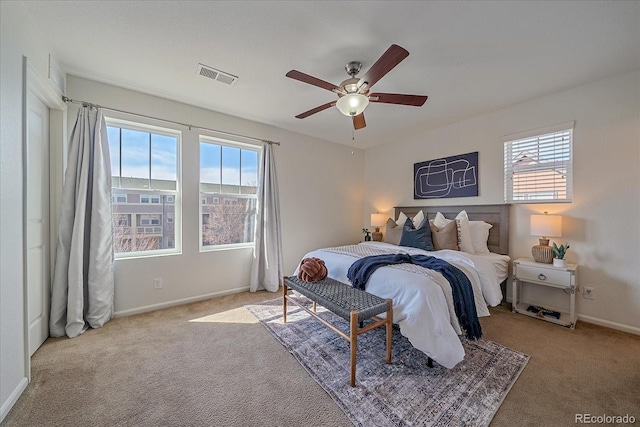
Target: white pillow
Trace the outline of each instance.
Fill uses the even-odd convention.
[[[475,253],[474,247],[472,241],[470,228],[468,215],[464,209],[455,218],[458,230],[458,243],[461,251],[473,254]]]
[[[412,220],[416,229],[420,226],[424,219],[424,214],[422,210],[420,210],[413,218]]]
[[[440,229],[447,225],[448,223],[452,221],[452,220],[447,219],[439,212],[437,212],[433,220],[432,220],[434,225]]]
[[[408,217],[403,213],[405,212],[400,212],[400,213],[397,220],[396,219],[396,224],[400,226],[403,226],[406,221]]]
[[[492,225],[483,221],[469,221],[471,236],[472,243],[476,254],[489,254],[490,252],[487,245],[489,233],[489,229],[493,227]]]
[[[420,210],[412,219],[415,228],[418,228],[424,219],[424,214],[422,210]],[[396,224],[400,226],[404,226],[404,224],[408,218],[404,212],[400,212],[400,213],[396,222]]]
[[[474,254],[475,252],[471,237],[471,233],[468,216],[465,210],[463,210],[455,217],[458,233],[458,245],[461,251]],[[447,225],[451,220],[447,219],[438,211],[434,219],[434,225],[440,229]]]

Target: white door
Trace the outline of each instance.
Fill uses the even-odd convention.
[[[49,222],[49,108],[35,95],[29,90],[27,106],[26,189],[26,232],[27,240],[26,279],[28,290],[29,348],[31,356],[49,336],[50,267]]]

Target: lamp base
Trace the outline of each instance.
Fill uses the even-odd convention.
[[[381,242],[382,240],[383,235],[382,233],[378,231],[375,231],[371,233],[372,235],[372,239],[373,241],[377,241]]]
[[[551,264],[554,258],[554,254],[551,247],[547,245],[536,245],[532,247],[531,253],[533,257],[536,262],[540,263]]]

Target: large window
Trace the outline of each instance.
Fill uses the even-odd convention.
[[[111,161],[113,194],[114,243],[116,256],[121,257],[162,254],[180,252],[175,242],[180,242],[176,219],[180,218],[179,199],[179,173],[180,131],[155,127],[112,119],[106,119]]]
[[[252,244],[254,239],[257,184],[258,184],[258,160],[261,148],[249,145],[243,145],[221,139],[200,137],[200,174],[201,248],[211,248],[237,246],[246,246]]]
[[[573,122],[540,131],[533,135],[519,135],[515,138],[508,138],[504,145],[505,203],[537,203],[572,202],[572,160]]]

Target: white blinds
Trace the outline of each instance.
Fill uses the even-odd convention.
[[[573,128],[508,141],[504,143],[505,202],[512,203],[571,202],[572,198],[572,142]]]

